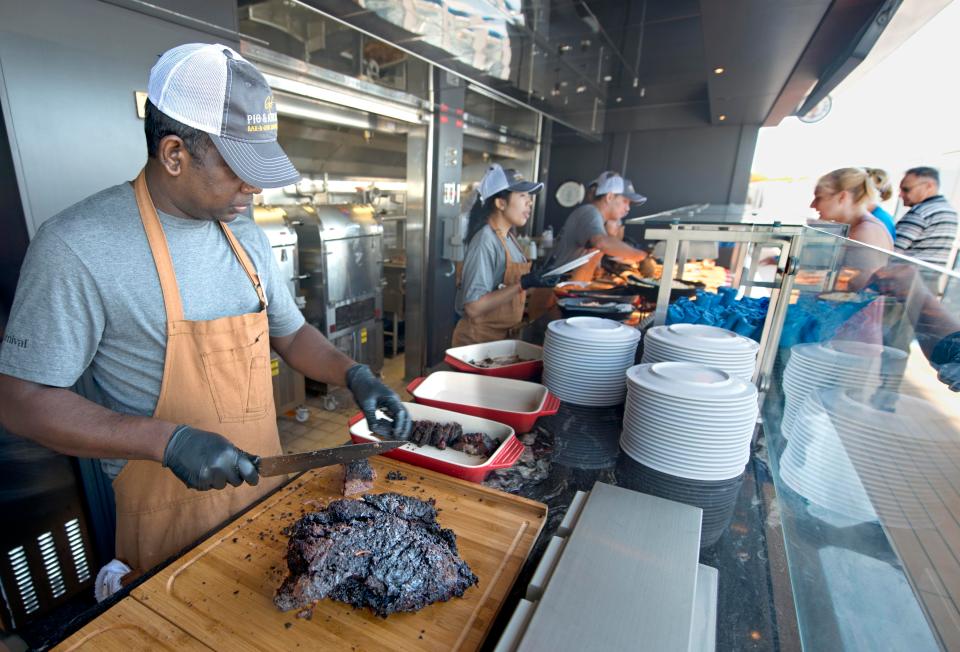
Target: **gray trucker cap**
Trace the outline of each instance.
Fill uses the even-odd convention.
[[[301,177],[277,142],[277,115],[272,91],[261,73],[232,48],[221,44],[192,43],[175,47],[162,54],[151,70],[148,85],[148,98],[156,108],[172,119],[207,133],[226,163],[240,179],[258,188],[282,187],[297,182]]]
[[[612,193],[622,195],[628,198],[633,204],[641,204],[647,201],[646,197],[636,192],[631,181],[614,172],[609,171],[603,173],[590,184],[597,186],[595,195],[599,197],[608,193]]]

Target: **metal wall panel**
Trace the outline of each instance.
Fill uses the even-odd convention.
[[[428,322],[426,302],[428,258],[427,239],[431,222],[430,218],[431,200],[426,188],[431,184],[432,174],[428,154],[432,150],[433,126],[429,123],[426,128],[411,130],[407,138],[407,216],[405,229],[406,256],[405,285],[405,376],[412,379],[422,374],[426,364],[426,334]]]
[[[553,225],[555,231],[562,226],[570,210],[560,207],[553,196],[559,184],[568,179],[576,179],[586,184],[604,169],[619,170],[633,181],[637,191],[648,197],[648,202],[638,209],[633,209],[631,216],[643,215],[694,203],[742,203],[745,199],[759,125],[714,127],[706,125],[699,128],[642,130],[608,134],[601,145],[591,145],[578,138],[555,139],[552,147],[548,185],[546,225]]]
[[[43,221],[90,194],[134,177],[146,159],[142,124],[135,111],[134,91],[146,89],[149,70],[158,55],[170,47],[187,42],[213,42],[225,40],[202,31],[190,29],[114,5],[92,0],[49,0],[42,3],[26,4],[12,0],[0,0],[0,66],[3,85],[0,91],[24,213],[31,237]]]

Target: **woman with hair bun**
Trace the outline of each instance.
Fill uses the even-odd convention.
[[[893,195],[893,187],[887,172],[883,169],[866,167],[865,171],[873,183],[879,198],[872,201],[868,208],[872,215],[878,219],[887,229],[895,242],[896,236],[896,228],[893,216],[882,207],[879,202],[889,200]]]
[[[887,251],[893,251],[894,242],[886,226],[869,212],[869,206],[876,203],[877,191],[870,176],[863,168],[841,168],[828,173],[820,178],[815,189],[814,198],[810,206],[818,212],[823,220],[850,225],[847,238]],[[850,247],[844,257],[843,266],[859,272],[851,282],[851,289],[859,289],[876,269],[886,264],[887,255],[873,249]]]

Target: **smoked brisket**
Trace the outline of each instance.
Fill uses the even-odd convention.
[[[348,496],[369,491],[373,488],[373,484],[376,477],[376,472],[365,457],[342,465],[344,472],[343,496]]]
[[[460,596],[479,580],[459,556],[454,533],[438,525],[433,500],[425,501],[395,493],[364,495],[362,500],[346,499],[333,501],[325,509],[305,515],[289,528],[287,559],[289,574],[275,595],[274,602],[282,611],[310,608],[318,601],[328,597],[360,608],[367,607],[382,618],[398,611],[417,611],[432,603]]]

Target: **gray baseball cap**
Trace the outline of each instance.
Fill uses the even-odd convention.
[[[628,198],[633,204],[641,204],[647,201],[646,197],[636,192],[631,181],[624,178],[616,172],[608,171],[603,173],[590,184],[597,185],[595,196],[599,196],[611,193],[622,195]]]
[[[515,192],[527,192],[533,194],[539,192],[543,186],[542,182],[525,181],[520,173],[513,169],[504,169],[498,164],[493,164],[488,169],[480,183],[477,191],[482,202],[504,190]]]
[[[148,98],[157,109],[174,120],[207,133],[231,170],[246,183],[261,188],[280,187],[296,183],[301,177],[277,142],[278,119],[272,91],[261,73],[236,51],[222,44],[191,43],[175,47],[162,54],[151,70],[148,85]]]

